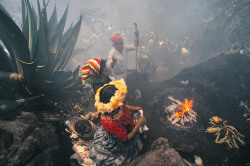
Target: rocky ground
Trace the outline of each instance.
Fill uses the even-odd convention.
[[[127,165],[186,165],[184,159],[194,164],[194,155],[201,157],[204,165],[249,165],[250,161],[248,157],[250,153],[249,147],[250,139],[250,125],[239,108],[240,101],[250,101],[250,58],[244,55],[234,54],[222,54],[206,62],[190,68],[184,69],[177,75],[173,78],[160,83],[148,83],[146,79],[138,77],[138,81],[135,85],[135,75],[131,74],[128,80],[129,91],[127,99],[128,104],[141,106],[147,119],[147,125],[150,129],[147,133],[148,138],[144,142],[144,150],[138,158]],[[0,126],[0,161],[1,165],[69,165],[69,157],[73,152],[71,148],[71,143],[68,137],[70,135],[65,132],[63,122],[68,117],[80,113],[85,114],[91,111],[95,111],[93,98],[93,94],[89,94],[86,89],[83,94],[80,94],[79,100],[59,102],[52,106],[44,107],[39,111],[27,111],[26,107],[11,115],[16,118],[2,118],[11,116],[1,115]],[[206,132],[209,120],[213,116],[218,116],[230,122],[240,133],[244,135],[245,146],[239,145],[239,149],[232,149],[228,148],[227,144],[215,144],[215,136]],[[164,107],[172,102],[168,101],[168,96],[172,96],[176,99],[182,101],[186,98],[194,101],[193,109],[197,114],[197,122],[183,126],[172,125],[168,119]],[[134,97],[134,91],[137,87],[142,93],[142,99],[135,102]],[[185,85],[180,82],[188,80],[190,82]]]
[[[161,137],[167,138],[171,146],[180,153],[182,157],[192,161],[194,155],[200,156],[203,160],[205,165],[248,165],[250,161],[248,157],[250,153],[249,149],[250,134],[249,130],[250,124],[243,115],[243,111],[239,109],[240,101],[249,101],[250,97],[249,93],[250,89],[249,85],[250,77],[249,66],[250,68],[250,59],[246,56],[238,54],[223,54],[206,62],[193,67],[182,70],[179,74],[170,80],[165,81],[161,83],[149,84],[141,83],[140,89],[143,97],[141,101],[136,105],[141,105],[144,109],[150,131],[149,143],[152,143],[156,138]],[[215,136],[204,131],[210,125],[208,124],[209,120],[212,116],[218,116],[228,121],[232,125],[236,127],[239,132],[245,136],[246,145],[242,146],[238,149],[231,149],[227,147],[227,144],[217,144],[214,142]],[[166,113],[164,109],[164,105],[169,105],[168,96],[172,96],[176,99],[182,101],[186,98],[194,101],[193,110],[197,112],[197,123],[189,124],[182,126],[173,125],[168,121]],[[189,82],[186,86],[180,82],[188,80]]]

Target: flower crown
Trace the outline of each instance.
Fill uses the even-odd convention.
[[[97,108],[98,112],[106,113],[110,113],[114,111],[114,110],[120,106],[122,106],[126,96],[127,92],[127,87],[123,79],[122,79],[118,81],[109,82],[111,83],[106,84],[97,90],[95,97],[96,102],[95,103],[95,107]],[[106,103],[106,104],[100,101],[100,93],[103,88],[108,85],[116,85],[114,86],[118,89],[115,92],[114,96],[112,96],[109,103]]]

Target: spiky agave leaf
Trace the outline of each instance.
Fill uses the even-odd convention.
[[[19,62],[19,60],[26,62],[30,62],[29,55],[30,57],[30,53],[27,44],[26,40],[23,34],[19,28],[12,19],[1,10],[0,11],[0,38],[2,42],[3,42],[9,53],[11,57],[12,62],[15,70],[13,71],[17,73],[21,73],[24,71],[23,70]]]
[[[15,101],[9,102],[11,103],[4,104],[0,106],[0,114],[6,113],[7,112],[11,110],[24,103],[37,99],[45,95],[43,93],[42,95],[30,97],[28,98],[20,99]]]
[[[67,32],[67,37],[66,35],[64,39],[63,37],[62,43],[59,47],[59,52],[57,54],[56,62],[55,67],[53,71],[54,72],[58,70],[63,70],[66,65],[71,57],[74,49],[74,47],[78,38],[79,33],[81,25],[81,23],[82,15],[76,24],[75,24],[71,30],[70,29],[68,34]]]
[[[56,32],[54,36],[53,37],[50,47],[50,55],[52,55],[52,56],[56,54],[58,51],[58,47],[61,40],[62,34],[63,36],[63,31],[65,26],[68,10],[68,5],[67,7],[57,26],[55,32]],[[56,57],[55,58],[56,60]]]
[[[0,43],[0,71],[2,71],[13,72],[15,69],[12,62],[11,63],[11,59],[8,57],[7,53],[6,53]]]
[[[49,21],[48,27],[49,25],[49,31],[48,33],[50,34],[48,39],[50,40],[48,42],[50,43],[49,48],[48,58],[47,63],[45,67],[46,67],[46,71],[50,73],[51,72],[53,71],[55,64],[56,56],[59,48],[59,44],[60,44],[64,29],[66,21],[68,10],[68,5],[65,11],[58,24],[55,22],[57,22],[56,7],[55,7],[52,15]]]
[[[39,1],[37,0],[38,8],[38,17],[37,34],[37,43],[36,56],[35,58],[37,59],[39,67],[40,66],[45,65],[47,61],[48,53],[48,42],[47,37],[48,39],[47,28],[47,18],[44,17],[48,16],[43,13],[47,11],[44,9],[43,8],[43,12],[42,9],[41,9]],[[43,7],[45,8],[47,7]]]
[[[22,0],[22,30],[24,35],[27,41],[29,37],[28,38],[29,34],[29,28],[28,17],[28,13],[27,4],[26,6],[27,2],[26,0]]]
[[[30,57],[31,61],[34,60],[35,49],[36,45],[37,33],[36,35],[37,28],[36,24],[37,20],[37,16],[33,7],[29,2],[28,0],[22,0],[22,30],[25,37],[28,43],[30,52]]]
[[[57,23],[57,19],[56,4],[53,11],[53,12],[49,20],[48,25],[48,39],[49,45],[51,45],[52,39],[55,35],[56,31]]]
[[[77,78],[79,72],[80,66],[80,64],[74,71],[72,74],[72,76],[68,78],[64,85],[60,88],[63,89],[67,89],[72,88],[78,85],[81,85],[81,81],[79,82]]]

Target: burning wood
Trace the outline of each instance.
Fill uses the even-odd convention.
[[[220,144],[223,143],[227,143],[230,149],[231,148],[236,148],[238,149],[239,147],[236,141],[237,141],[243,145],[246,143],[241,139],[244,137],[244,136],[239,133],[233,126],[229,125],[227,125],[227,121],[224,121],[220,118],[216,116],[213,116],[210,120],[210,122],[209,122],[212,126],[207,128],[206,132],[212,133],[216,133],[214,134],[217,135],[215,142]]]
[[[197,114],[196,112],[192,110],[193,105],[193,101],[192,100],[188,101],[186,98],[184,103],[183,103],[178,100],[177,100],[172,97],[168,97],[173,103],[165,108],[166,113],[169,114],[170,114],[170,118],[168,118],[171,123],[178,125],[175,123],[179,122],[183,127],[185,122],[190,122],[194,121],[197,122],[196,119]]]

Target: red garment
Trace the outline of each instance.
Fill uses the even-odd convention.
[[[120,110],[113,113],[107,113],[103,115],[100,116],[100,120],[103,127],[110,136],[116,139],[121,142],[125,142],[127,140],[128,134],[134,128],[135,124],[134,120],[131,116],[131,113],[129,109],[124,105],[120,108]]]

